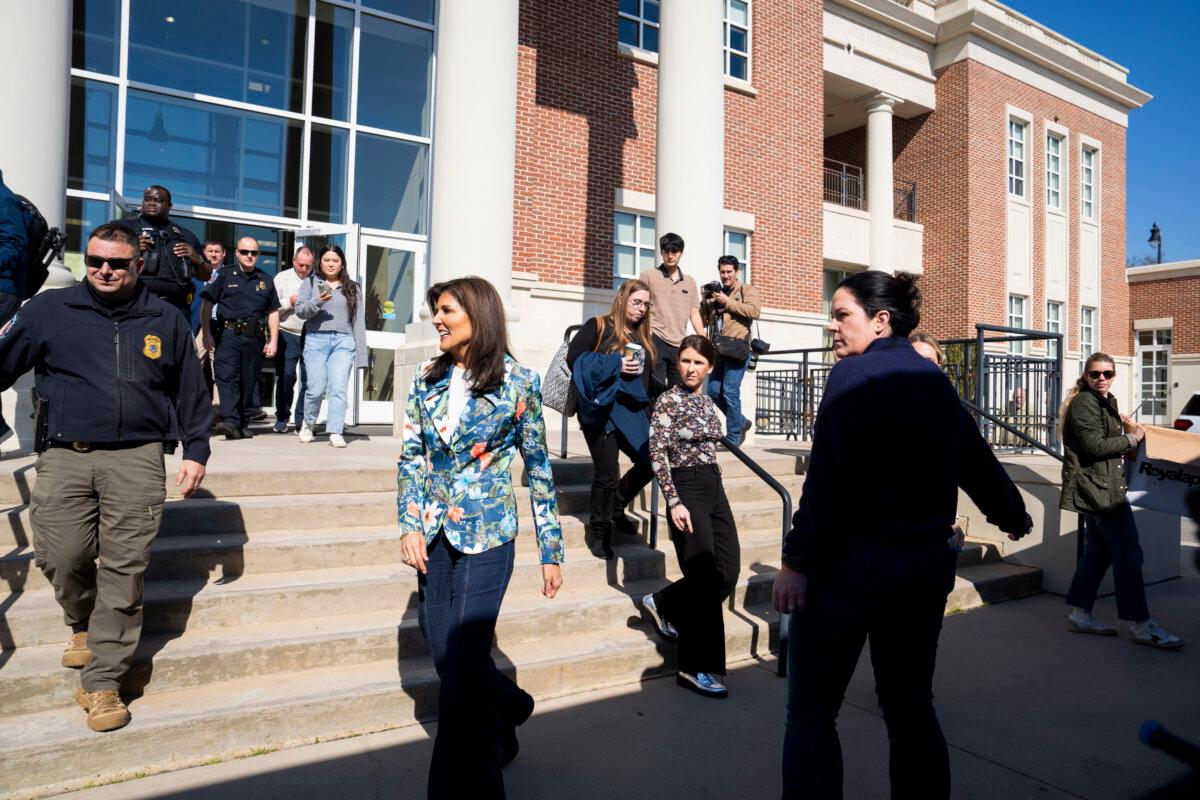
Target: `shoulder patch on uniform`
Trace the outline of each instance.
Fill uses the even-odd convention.
[[[265,281],[261,280],[258,283],[258,291],[263,291],[266,289],[266,285]]]
[[[147,334],[144,339],[143,355],[150,359],[155,360],[160,358],[162,354],[162,344],[159,336],[152,334]]]
[[[17,324],[20,318],[20,311],[18,311],[11,319],[0,328],[0,340],[4,339]]]

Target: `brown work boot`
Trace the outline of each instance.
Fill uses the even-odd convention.
[[[88,712],[88,727],[94,731],[105,732],[116,730],[125,726],[132,718],[126,706],[121,700],[116,690],[104,690],[88,692],[81,688],[77,692],[77,703]]]
[[[62,666],[77,669],[86,666],[92,659],[92,654],[87,645],[87,631],[82,631],[73,635],[62,657]]]

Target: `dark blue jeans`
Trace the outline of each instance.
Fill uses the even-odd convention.
[[[1118,615],[1121,620],[1142,621],[1150,616],[1148,609],[1142,573],[1143,555],[1132,510],[1127,501],[1116,508],[1100,514],[1084,514],[1084,552],[1078,564],[1067,594],[1066,603],[1090,612],[1106,572],[1112,565]]]
[[[532,709],[532,698],[496,668],[491,653],[497,617],[514,566],[515,540],[478,554],[466,555],[455,550],[441,535],[430,548],[426,574],[419,576],[420,623],[440,678],[438,731],[435,739],[427,795],[432,800],[467,798],[505,798],[499,762],[499,734],[503,726],[522,723]]]
[[[783,800],[839,800],[842,796],[843,759],[835,722],[864,644],[869,639],[877,693],[890,740],[889,771],[893,798],[945,800],[951,795],[947,747],[932,704],[932,681],[947,596],[954,585],[957,553],[949,548],[907,549],[852,544],[832,555],[809,575],[805,610],[794,616],[788,645],[788,707],[783,759]]]
[[[745,418],[742,413],[740,395],[740,389],[749,360],[736,361],[719,356],[717,362],[708,379],[707,392],[726,418],[727,435],[736,443],[739,439]]]
[[[306,379],[302,358],[302,337],[280,329],[277,349],[274,361],[276,377],[276,395],[275,400],[277,421],[287,421],[295,395],[295,389],[298,373],[300,382],[300,400],[293,415],[295,426],[299,429],[303,418],[303,401]]]

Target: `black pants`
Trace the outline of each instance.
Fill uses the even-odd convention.
[[[261,369],[263,357],[263,341],[260,337],[237,334],[232,328],[219,331],[216,343],[214,361],[216,382],[218,387],[222,420],[238,430],[246,429],[249,421],[247,410],[254,402],[254,389]]]
[[[302,336],[280,329],[279,334],[277,351],[274,359],[276,387],[276,421],[287,422],[290,416],[294,417],[295,427],[299,429],[303,419],[304,395],[305,384],[302,358],[303,346]],[[300,396],[293,415],[292,408],[298,375],[300,379]]]
[[[917,550],[858,545],[846,547],[809,575],[805,611],[794,616],[789,641],[788,706],[783,761],[783,799],[828,800],[842,798],[842,756],[836,726],[839,710],[865,641],[869,638],[878,699],[889,734],[891,797],[942,800],[950,797],[950,776],[946,744],[932,704],[932,686],[938,641],[947,597],[954,584],[956,552],[943,546]]]
[[[611,531],[612,520],[616,514],[623,513],[625,508],[652,481],[653,473],[647,458],[634,449],[625,436],[618,429],[606,433],[603,429],[582,429],[594,466],[590,500],[590,526],[594,535],[602,536]],[[619,455],[622,451],[633,461],[633,466],[621,477],[619,470]]]
[[[705,672],[718,675],[725,675],[725,638],[722,603],[734,590],[740,568],[740,551],[735,522],[723,488],[719,467],[714,464],[672,469],[672,477],[682,502],[690,513],[693,531],[688,533],[678,529],[670,522],[670,533],[683,574],[681,578],[654,595],[655,604],[665,619],[675,626],[679,634],[678,667],[681,672],[690,673]]]
[[[657,336],[652,337],[656,353],[656,357],[652,373],[659,385],[669,387],[682,384],[682,380],[679,374],[678,365],[678,348],[664,341]]]

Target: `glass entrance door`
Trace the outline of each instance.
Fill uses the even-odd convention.
[[[356,370],[358,422],[369,424],[392,424],[394,416],[395,378],[395,350],[403,344],[405,327],[418,318],[426,286],[425,261],[425,244],[381,236],[364,234],[360,237],[356,276],[363,290],[368,354],[367,370]]]
[[[1171,329],[1138,331],[1137,360],[1140,370],[1140,421],[1146,424],[1161,425],[1169,424],[1169,385],[1168,378],[1172,336]]]

